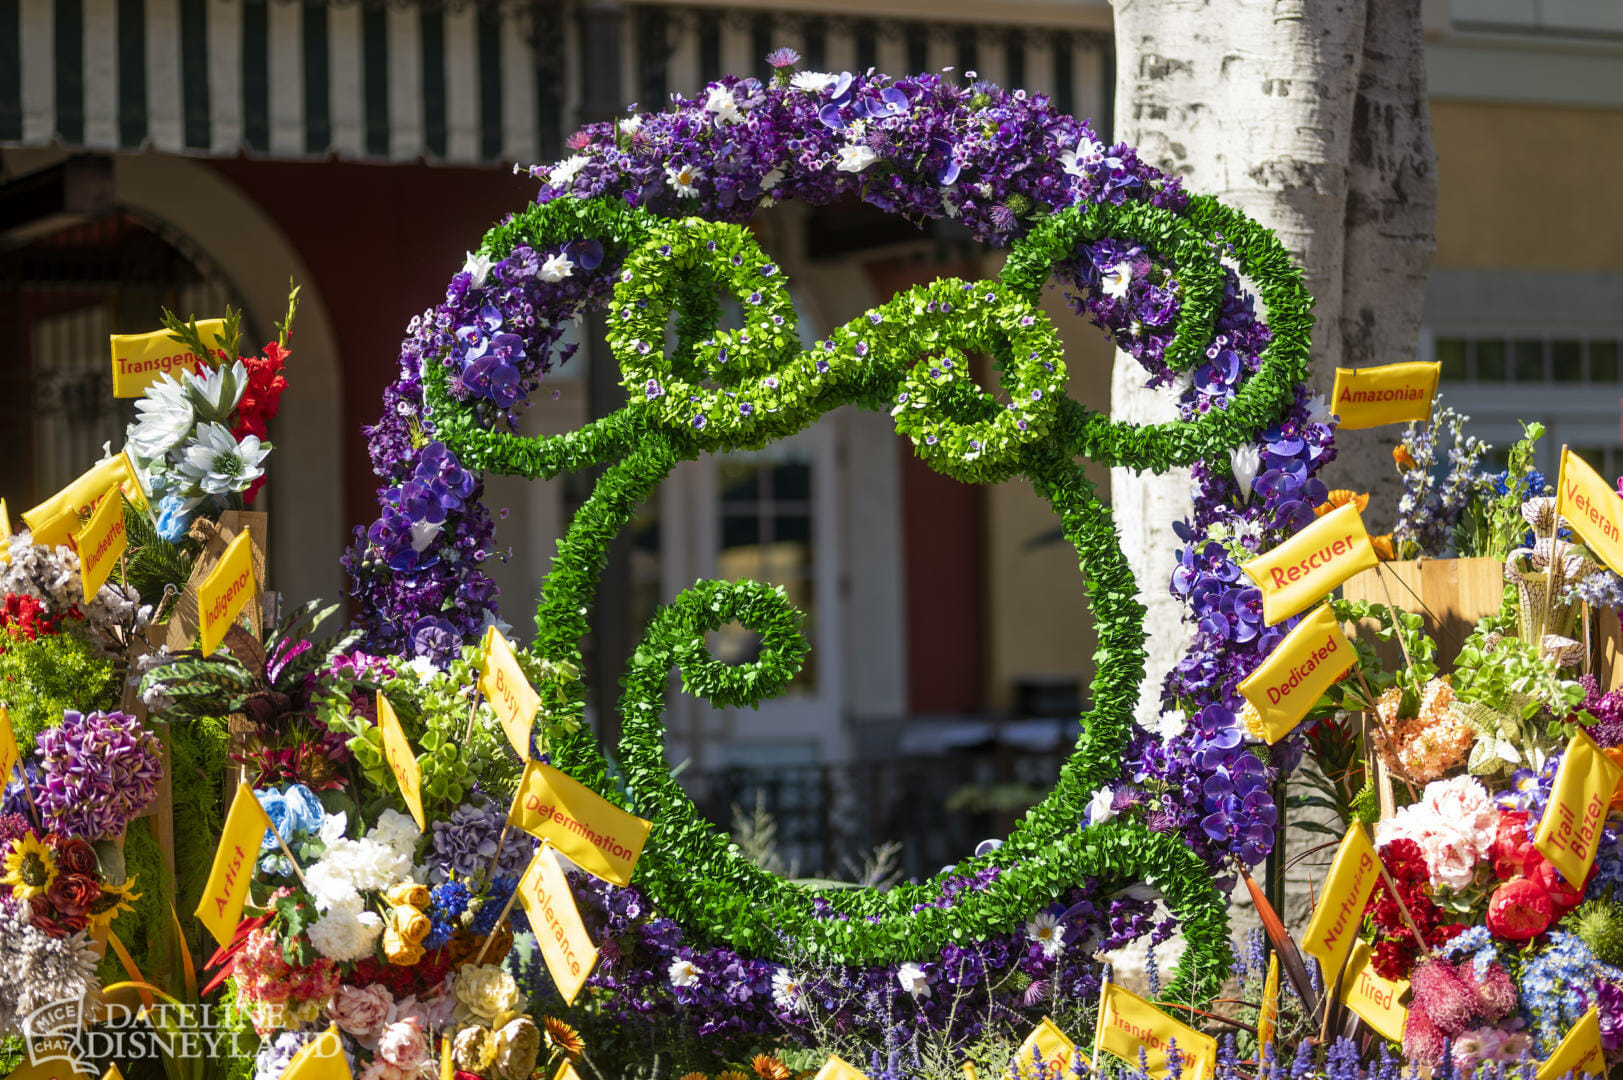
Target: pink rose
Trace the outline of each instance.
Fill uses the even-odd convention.
[[[1427,784],[1421,803],[1443,823],[1461,835],[1481,855],[1492,844],[1497,830],[1499,811],[1486,789],[1473,777],[1464,775]]]
[[[428,1062],[430,1049],[427,1033],[415,1020],[404,1020],[389,1024],[379,1037],[376,1053],[378,1058],[399,1069],[408,1071],[419,1068]]]
[[[387,988],[377,983],[363,988],[340,985],[327,1007],[328,1015],[342,1031],[352,1036],[369,1049],[373,1048],[387,1021],[394,1004],[392,996]]]
[[[1420,841],[1433,884],[1445,885],[1456,890],[1464,889],[1473,882],[1478,861],[1478,851],[1474,846],[1462,841],[1460,837],[1434,832]]]

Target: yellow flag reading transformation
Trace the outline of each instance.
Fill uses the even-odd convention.
[[[508,817],[509,823],[551,843],[581,868],[603,880],[624,887],[630,885],[631,875],[651,829],[651,823],[615,806],[557,768],[532,760],[526,767]]]
[[[1327,984],[1335,978],[1353,945],[1368,897],[1379,881],[1378,856],[1362,825],[1355,822],[1349,828],[1336,854],[1319,900],[1302,940],[1303,950],[1319,959]]]
[[[80,557],[83,595],[87,604],[92,600],[126,550],[127,540],[122,498],[113,497],[102,499],[81,531],[75,533],[74,542]]]
[[[178,380],[182,372],[200,372],[205,363],[185,346],[174,340],[169,331],[165,329],[137,335],[110,335],[114,398],[142,397],[151,384],[167,373]],[[224,319],[197,320],[196,326],[203,344],[223,348]]]
[[[1183,1061],[1181,1080],[1204,1080],[1212,1075],[1215,1063],[1216,1040],[1172,1018],[1144,999],[1111,982],[1102,990],[1097,1041],[1099,1048],[1137,1067],[1141,1048],[1151,1076],[1164,1076],[1167,1072],[1167,1056],[1174,1039]]]
[[[1277,952],[1271,951],[1257,1020],[1257,1043],[1260,1049],[1272,1042],[1277,1024],[1279,1011],[1279,958]]]
[[[1355,664],[1355,651],[1343,633],[1328,602],[1307,616],[1278,644],[1261,665],[1238,685],[1242,695],[1258,710],[1267,740],[1271,744],[1287,736],[1327,690]]]
[[[1377,565],[1378,560],[1356,504],[1350,502],[1320,517],[1274,549],[1247,562],[1241,567],[1263,593],[1264,622],[1270,627],[1308,608],[1356,573]]]
[[[1615,572],[1623,573],[1623,497],[1585,462],[1570,450],[1563,448],[1557,487],[1557,510],[1591,549]]]
[[[1369,945],[1359,940],[1349,957],[1341,984],[1340,998],[1345,1005],[1385,1038],[1395,1042],[1401,1041],[1408,1010],[1401,1002],[1410,987],[1408,981],[1392,981],[1379,976],[1372,967],[1372,952]]]
[[[557,857],[549,844],[542,844],[518,884],[519,895],[548,969],[566,1004],[572,1006],[598,958],[598,951],[591,941]]]
[[[483,660],[477,686],[479,691],[490,703],[519,758],[526,761],[530,758],[531,730],[540,706],[540,698],[523,674],[512,646],[493,624],[487,630],[482,646]]]
[[[240,782],[227,816],[211,870],[201,899],[195,913],[221,947],[229,944],[239,924],[251,877],[265,834],[272,824],[251,788]]]
[[[212,654],[246,604],[257,592],[252,561],[250,534],[245,528],[227,546],[219,561],[198,586],[198,594],[201,649],[204,655]]]
[[[1600,833],[1614,791],[1623,775],[1623,769],[1604,754],[1587,734],[1580,730],[1573,737],[1559,766],[1547,806],[1534,837],[1534,847],[1548,859],[1568,882],[1580,885],[1586,880],[1596,854]]]
[[[1330,410],[1339,417],[1338,429],[1355,430],[1409,421],[1428,421],[1431,415],[1440,374],[1440,362],[1410,362],[1355,369],[1337,368]]]
[[[1076,1046],[1051,1019],[1045,1017],[1021,1045],[1016,1056],[1016,1071],[1021,1080],[1034,1080],[1045,1076],[1048,1080],[1067,1075],[1072,1066],[1076,1052]],[[1039,1058],[1042,1065],[1038,1069]]]
[[[422,799],[421,769],[412,746],[387,698],[379,691],[376,698],[378,726],[382,737],[382,748],[387,762],[400,787],[401,794],[420,830],[427,831],[426,815]]]
[[[1599,1023],[1597,1007],[1591,1007],[1568,1032],[1549,1059],[1537,1070],[1537,1080],[1556,1080],[1572,1072],[1605,1076],[1607,1070]]]
[[[299,1050],[290,1061],[282,1074],[282,1080],[352,1080],[352,1075],[343,1047],[342,1040],[335,1026],[331,1026]]]

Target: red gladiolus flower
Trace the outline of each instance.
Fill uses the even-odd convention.
[[[1489,901],[1486,922],[1490,932],[1499,937],[1514,941],[1526,941],[1544,932],[1555,918],[1555,906],[1548,892],[1536,882],[1528,878],[1518,877],[1498,886]]]

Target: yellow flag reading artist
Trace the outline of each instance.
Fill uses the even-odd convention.
[[[1097,1046],[1137,1068],[1141,1049],[1151,1076],[1166,1076],[1168,1052],[1174,1039],[1183,1061],[1181,1080],[1204,1080],[1212,1075],[1217,1047],[1216,1040],[1172,1018],[1144,999],[1113,983],[1107,983],[1101,995]]]
[[[519,895],[550,974],[566,1004],[572,1006],[600,955],[589,936],[556,855],[549,844],[543,843],[518,883]]]
[[[1303,950],[1319,959],[1327,984],[1335,978],[1352,947],[1361,922],[1367,900],[1379,880],[1378,857],[1362,825],[1355,822],[1349,828],[1335,856],[1320,899],[1302,939]]]
[[[1350,502],[1324,515],[1270,551],[1243,564],[1242,568],[1263,593],[1264,622],[1271,627],[1313,605],[1354,574],[1377,565],[1378,560],[1356,504]]]
[[[198,594],[201,649],[204,655],[212,654],[248,601],[256,595],[257,590],[252,561],[250,534],[245,528],[229,543],[217,564],[198,585]]]
[[[271,823],[251,788],[246,783],[239,783],[224,825],[212,868],[196,914],[221,947],[229,944],[239,923],[254,865],[261,849],[261,843]]]
[[[532,760],[526,767],[509,814],[509,823],[553,844],[563,855],[594,876],[622,887],[627,886],[652,826],[650,822],[624,811],[553,766]]]
[[[1440,373],[1440,362],[1410,362],[1355,369],[1337,368],[1330,410],[1339,417],[1338,429],[1355,430],[1409,421],[1426,421],[1430,419]]]
[[[1557,511],[1597,555],[1615,572],[1623,573],[1623,497],[1585,462],[1570,450],[1563,448],[1557,487]]]
[[[1598,748],[1589,736],[1580,729],[1573,737],[1559,766],[1549,800],[1534,837],[1534,847],[1548,859],[1568,882],[1581,883],[1586,880],[1595,857],[1602,828],[1613,793],[1623,775],[1623,770]]]
[[[1258,711],[1267,740],[1271,744],[1287,736],[1313,707],[1322,695],[1354,665],[1355,654],[1327,602],[1305,618],[1278,644],[1261,665],[1239,684],[1240,692]]]

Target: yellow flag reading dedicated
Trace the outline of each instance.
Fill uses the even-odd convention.
[[[380,690],[376,699],[378,724],[385,758],[396,779],[409,810],[420,830],[427,831],[426,816],[422,799],[421,769],[413,749],[390,702]]]
[[[587,872],[616,885],[627,887],[651,828],[651,823],[619,808],[553,766],[532,761],[527,765],[509,815],[509,823],[553,844],[563,854]]]
[[[200,372],[206,363],[172,337],[168,330],[160,330],[138,335],[110,335],[113,381],[113,397],[118,398],[142,397],[150,385],[166,373],[178,378],[183,371]],[[224,320],[216,318],[195,322],[202,342],[223,348]]]
[[[1372,965],[1372,951],[1366,943],[1359,941],[1352,951],[1343,977],[1340,998],[1344,1004],[1384,1037],[1394,1042],[1401,1041],[1408,1010],[1401,1002],[1409,987],[1408,981],[1389,981],[1376,973]]]
[[[271,827],[271,822],[248,784],[239,784],[226,819],[211,871],[196,914],[221,946],[229,944],[240,921],[253,866],[258,857],[264,835]]]
[[[1354,369],[1337,368],[1330,410],[1339,417],[1339,429],[1356,430],[1402,422],[1428,420],[1431,415],[1440,373],[1440,363],[1412,362]]]
[[[122,499],[115,497],[102,500],[83,529],[75,534],[74,542],[80,558],[83,595],[88,605],[109,576],[113,567],[125,552],[127,541]]]
[[[1174,1039],[1183,1061],[1182,1080],[1202,1080],[1212,1075],[1215,1062],[1216,1040],[1168,1016],[1146,1000],[1112,983],[1107,983],[1101,996],[1097,1044],[1099,1048],[1136,1067],[1142,1048],[1150,1076],[1166,1076],[1168,1052]]]
[[[249,532],[245,529],[232,540],[216,565],[198,586],[201,649],[205,656],[213,653],[247,602],[256,592]]]
[[[1350,502],[1325,515],[1272,550],[1244,564],[1242,568],[1263,593],[1264,621],[1270,627],[1308,608],[1354,574],[1377,565],[1378,560],[1356,505]]]
[[[1353,650],[1327,602],[1302,620],[1275,648],[1261,665],[1239,684],[1240,692],[1258,710],[1269,744],[1276,742],[1290,733],[1330,686],[1349,670],[1356,659]]]
[[[1563,448],[1557,487],[1557,510],[1585,542],[1615,572],[1623,573],[1623,519],[1623,497],[1575,453]]]
[[[1557,773],[1549,801],[1534,838],[1534,847],[1548,859],[1568,882],[1580,884],[1586,880],[1596,854],[1600,833],[1614,791],[1623,775],[1623,770],[1601,751],[1588,735],[1580,730],[1570,741]]]
[[[482,646],[483,658],[477,688],[491,705],[520,760],[529,760],[532,724],[540,706],[540,699],[523,674],[512,646],[493,624],[488,628]]]
[[[1607,1072],[1598,1016],[1598,1008],[1592,1007],[1565,1036],[1548,1061],[1538,1068],[1536,1080],[1556,1080],[1572,1072],[1604,1076]]]
[[[1327,983],[1334,979],[1351,949],[1368,899],[1379,879],[1378,857],[1362,825],[1355,822],[1349,828],[1337,852],[1321,896],[1303,938],[1303,950],[1319,959]]]
[[[598,951],[591,941],[561,867],[550,845],[543,844],[518,883],[519,895],[553,981],[567,1004],[572,1006],[598,958]]]

